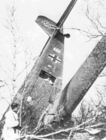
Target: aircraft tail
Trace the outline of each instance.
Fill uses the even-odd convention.
[[[36,22],[49,36],[50,37],[51,37],[56,27],[56,23],[55,22],[51,20],[46,17],[42,16],[38,16],[36,20]]]

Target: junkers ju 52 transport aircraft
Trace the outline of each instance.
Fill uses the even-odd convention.
[[[27,118],[27,120],[31,120],[31,117],[35,118],[39,118],[39,116],[44,108],[46,108],[50,102],[53,102],[54,100],[55,95],[61,90],[62,86],[62,78],[63,68],[64,48],[64,38],[68,38],[71,36],[68,34],[64,34],[62,29],[63,25],[69,14],[73,8],[77,0],[71,0],[71,1],[63,14],[57,23],[56,23],[53,21],[44,16],[38,16],[36,20],[36,23],[47,33],[49,37],[39,56],[39,57],[35,63],[31,71],[26,78],[23,84],[19,90],[13,101],[13,102],[20,103],[21,100],[23,102],[24,110],[21,110],[22,114],[22,120],[24,119],[23,123],[26,120],[23,118]],[[28,114],[32,109],[33,108],[33,115],[31,116],[31,114]],[[27,102],[27,99],[28,101],[30,96],[31,102]],[[43,108],[41,108],[39,110],[39,106]],[[34,111],[35,112],[37,113],[34,114]]]

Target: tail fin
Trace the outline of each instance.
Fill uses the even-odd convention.
[[[47,34],[51,37],[56,27],[56,23],[46,17],[42,16],[38,16],[36,20],[36,22]]]

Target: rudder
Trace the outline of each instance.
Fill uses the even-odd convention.
[[[53,33],[56,28],[56,23],[55,22],[51,20],[46,17],[42,16],[38,16],[36,20],[36,22],[47,34],[51,37]]]

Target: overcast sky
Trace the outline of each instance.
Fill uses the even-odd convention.
[[[11,41],[11,34],[5,29],[3,25],[5,24],[4,19],[8,17],[7,11],[9,6],[11,6],[14,1],[14,3],[17,9],[16,11],[16,15],[17,23],[19,27],[21,36],[26,37],[28,45],[30,45],[32,49],[33,55],[34,56],[38,56],[48,38],[48,37],[45,33],[35,22],[37,16],[42,15],[46,16],[47,17],[56,22],[58,22],[59,19],[66,8],[70,2],[70,0],[5,0],[1,0],[0,3],[0,31],[1,29],[0,36],[1,37],[0,44],[0,52],[3,54],[7,53],[7,54],[11,53],[9,47],[11,46],[7,42]],[[64,25],[64,32],[66,33],[70,33],[71,37],[69,39],[65,39],[65,53],[64,62],[63,83],[63,88],[75,73],[90,53],[97,43],[100,38],[94,39],[90,41],[88,41],[89,39],[85,36],[82,35],[77,31],[69,29],[70,28],[80,28],[84,30],[90,29],[89,30],[93,31],[92,25],[91,24],[86,17],[84,13],[85,8],[86,10],[87,3],[90,7],[91,13],[96,15],[97,14],[97,10],[96,9],[101,12],[103,7],[102,8],[101,2],[100,4],[98,0],[78,0],[78,1],[70,14],[67,19]],[[18,61],[20,62],[19,65],[18,70],[20,71],[22,67],[22,55]],[[3,104],[4,108],[0,107],[1,112],[3,112],[7,106],[6,102],[4,106],[4,101],[1,101],[1,104]],[[18,88],[20,87],[24,79],[24,75],[21,79],[18,84]],[[94,92],[95,86],[95,84],[90,90],[90,92]],[[3,76],[2,73],[1,76]],[[99,8],[98,6],[99,3]],[[6,95],[8,94],[7,92]]]

